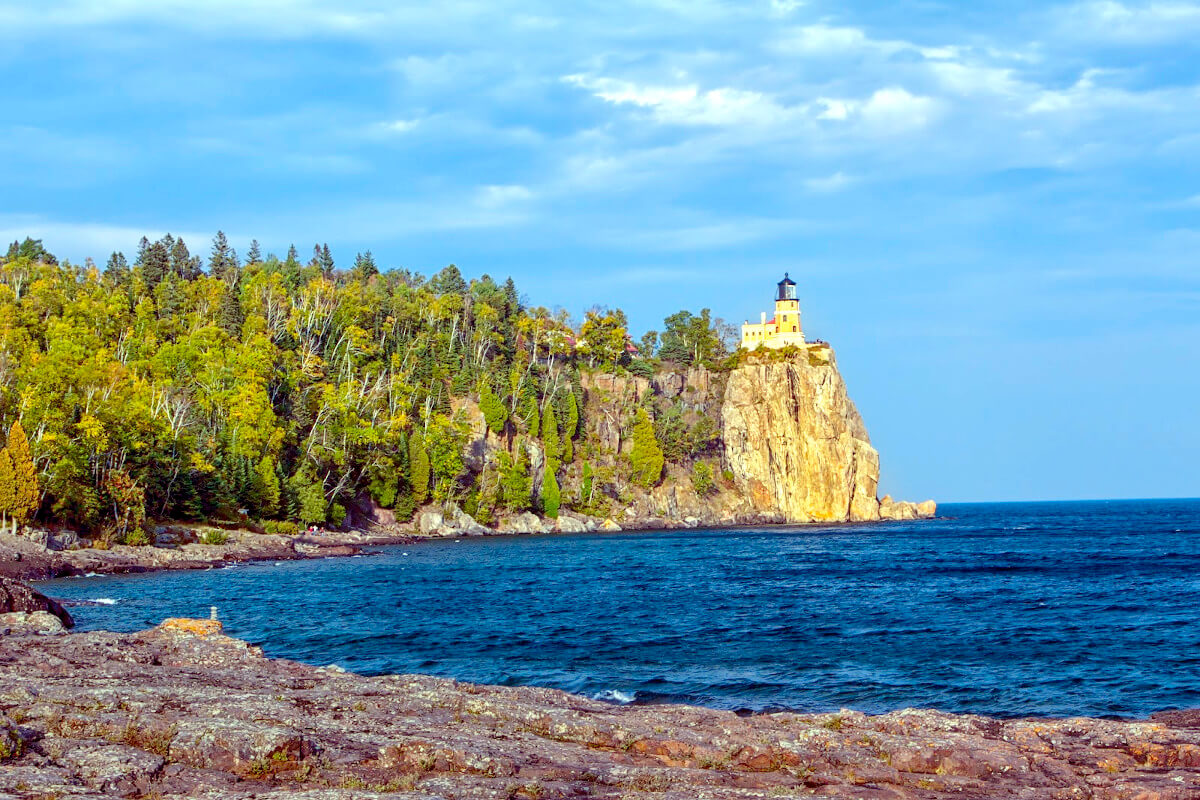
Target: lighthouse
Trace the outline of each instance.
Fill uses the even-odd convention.
[[[763,311],[759,323],[743,322],[741,348],[751,350],[763,346],[773,349],[779,349],[790,345],[801,346],[805,344],[798,300],[796,292],[796,283],[785,273],[784,278],[778,283],[775,298],[775,315],[769,321]]]

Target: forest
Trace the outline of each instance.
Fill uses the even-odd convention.
[[[9,432],[0,451],[0,516],[15,524],[34,520],[71,527],[111,543],[146,544],[148,520],[253,520],[272,530],[344,522],[349,507],[368,498],[406,520],[424,503],[456,501],[485,522],[497,513],[595,507],[595,495],[562,497],[557,470],[591,452],[583,436],[581,375],[590,370],[650,376],[664,364],[726,369],[733,360],[732,329],[709,313],[680,311],[634,342],[623,311],[595,306],[576,323],[565,310],[528,306],[511,278],[499,283],[486,274],[468,281],[453,264],[428,277],[403,269],[380,270],[369,250],[358,254],[350,268],[338,268],[327,245],[317,245],[303,262],[293,245],[282,259],[252,243],[243,259],[218,232],[205,259],[192,253],[181,238],[142,239],[132,260],[115,251],[103,265],[62,263],[35,238],[13,243],[0,261],[0,430]],[[632,420],[634,451],[623,463],[628,479],[648,487],[662,479],[663,463],[688,435],[647,406]],[[509,444],[492,465],[473,473],[463,461],[469,431],[460,408],[465,397],[478,404],[490,429]],[[536,441],[545,457],[539,489],[522,441]]]

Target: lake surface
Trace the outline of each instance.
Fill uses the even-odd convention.
[[[81,629],[140,630],[171,616],[204,616],[216,604],[230,634],[260,645],[270,655],[372,674],[418,672],[488,683],[550,686],[622,702],[687,702],[725,708],[882,711],[912,706],[998,715],[1142,716],[1166,708],[1200,707],[1200,500],[1017,504],[955,504],[938,509],[946,518],[926,522],[717,531],[488,538],[431,542],[395,548],[373,557],[248,565],[219,570],[57,580],[40,587],[51,595],[109,603],[72,609]]]

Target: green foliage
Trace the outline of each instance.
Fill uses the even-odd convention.
[[[200,544],[218,546],[227,544],[229,540],[229,535],[224,531],[217,529],[207,529],[199,536],[198,540]]]
[[[594,483],[594,473],[590,463],[585,462],[582,467],[579,502],[581,507],[586,508],[591,507],[593,501]]]
[[[469,434],[468,426],[461,420],[453,420],[443,415],[435,415],[429,426],[425,440],[428,452],[428,459],[434,482],[433,501],[442,502],[454,497],[457,487],[457,481],[465,467],[463,453]]]
[[[282,521],[272,520],[268,520],[263,525],[265,533],[273,535],[288,536],[293,536],[299,534],[299,528],[296,522],[288,520]]]
[[[719,320],[712,319],[710,309],[703,309],[698,317],[687,311],[681,311],[666,318],[657,357],[665,361],[672,361],[687,365],[696,364],[715,366],[729,353],[725,340],[728,336],[727,326]]]
[[[225,235],[218,233],[202,261],[172,234],[138,243],[134,258],[114,251],[102,270],[59,262],[35,239],[15,243],[0,261],[0,351],[4,356],[0,420],[19,420],[31,437],[9,434],[9,476],[0,482],[0,511],[6,524],[38,516],[121,542],[152,519],[235,519],[242,508],[257,519],[285,518],[311,524],[333,521],[365,491],[405,520],[432,494],[439,499],[477,497],[480,515],[498,507],[528,509],[532,488],[528,456],[517,447],[507,467],[464,458],[465,430],[453,417],[476,388],[489,430],[542,440],[557,480],[587,442],[581,438],[579,371],[590,368],[647,370],[644,360],[630,360],[627,320],[620,310],[592,309],[577,330],[565,312],[523,305],[515,283],[482,276],[468,282],[453,264],[429,279],[408,271],[380,272],[367,250],[346,273],[337,273],[328,245],[317,245],[303,263],[293,246],[282,261],[252,243],[244,265]],[[616,477],[593,485],[616,486]]]
[[[487,383],[483,383],[480,388],[480,409],[484,415],[487,426],[493,433],[499,435],[503,433],[508,419],[508,409],[499,397],[495,394]]]
[[[633,431],[633,446],[631,454],[633,482],[646,488],[650,488],[658,483],[662,476],[665,460],[664,454],[655,436],[653,424],[644,408],[637,408]]]
[[[545,459],[545,471],[552,473],[556,472],[561,463],[562,449],[555,412],[552,404],[547,402],[542,420],[541,434]]]
[[[703,497],[713,493],[716,488],[714,474],[714,470],[712,464],[706,461],[697,461],[693,466],[691,474],[691,481],[698,495]]]
[[[529,460],[523,444],[518,444],[516,457],[502,451],[498,455],[500,502],[503,507],[513,512],[520,512],[529,509],[531,505],[532,483]]]
[[[418,506],[424,503],[428,497],[431,469],[429,457],[425,448],[424,439],[420,431],[416,430],[409,436],[408,445],[409,450],[410,478],[413,500]]]
[[[129,546],[139,547],[151,545],[151,541],[150,537],[142,527],[137,527],[125,533],[122,543]]]
[[[549,518],[558,518],[561,500],[560,488],[552,470],[546,469],[543,478],[541,500],[544,515]]]

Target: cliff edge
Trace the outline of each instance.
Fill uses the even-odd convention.
[[[809,351],[813,357],[747,364],[731,372],[725,392],[721,420],[724,459],[737,487],[756,510],[781,513],[788,522],[841,521],[871,521],[880,519],[880,504],[876,496],[879,479],[879,454],[871,444],[862,418],[848,395],[830,348]]]

